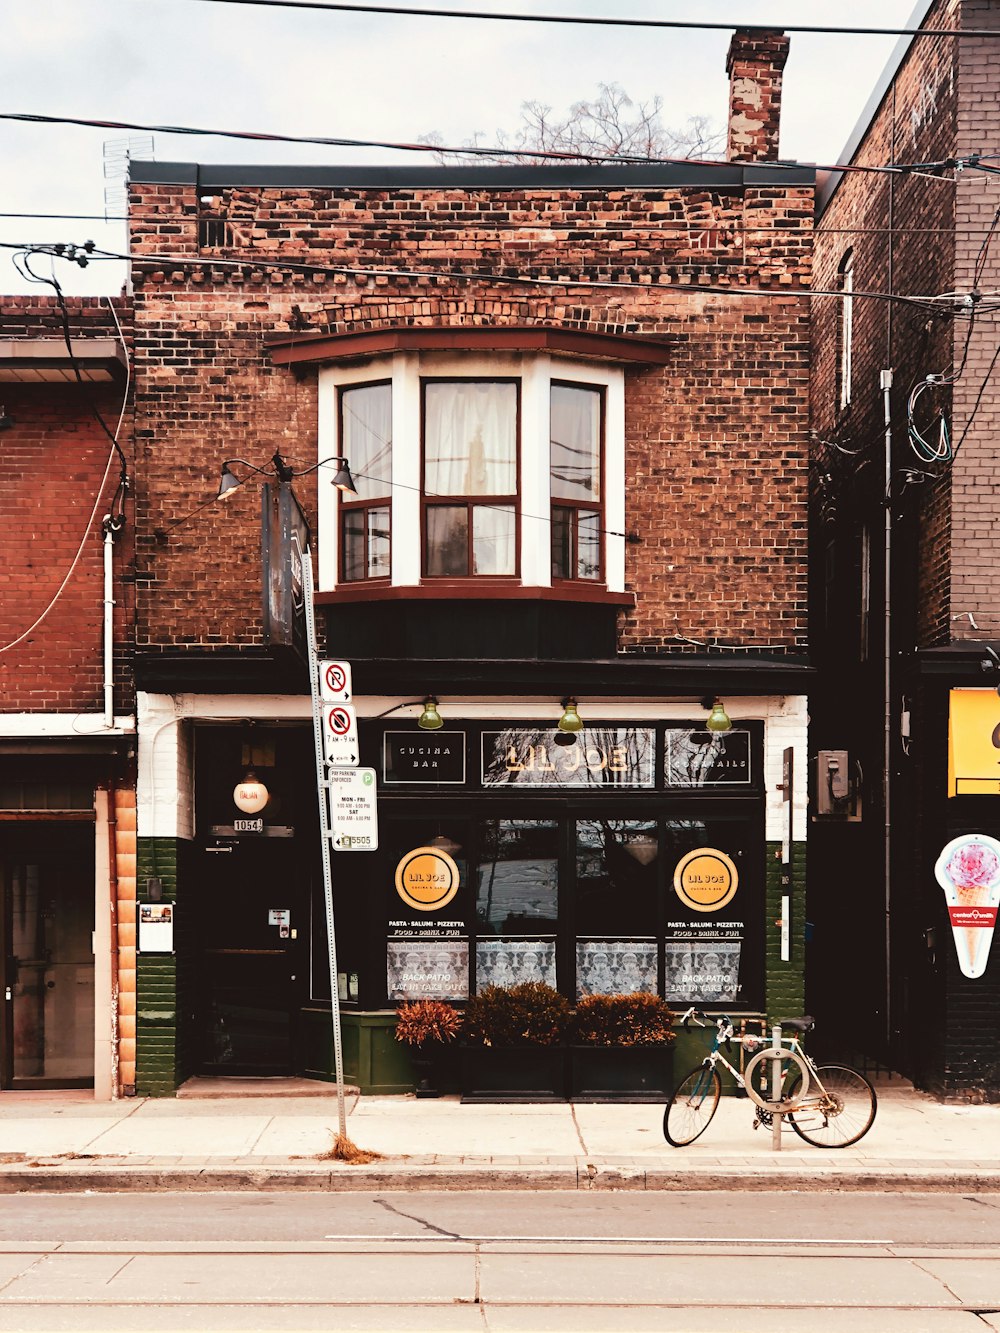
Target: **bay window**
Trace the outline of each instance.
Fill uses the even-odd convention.
[[[440,588],[443,594],[503,596],[506,588],[588,600],[625,590],[624,368],[607,360],[561,357],[545,353],[422,351],[366,357],[323,369],[320,382],[319,457],[346,456],[357,486],[358,496],[341,496],[331,487],[320,487],[320,592],[340,588],[352,598],[393,596],[406,587]]]

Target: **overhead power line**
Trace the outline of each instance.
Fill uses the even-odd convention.
[[[783,287],[770,288],[715,285],[697,281],[685,282],[638,281],[628,280],[571,278],[563,275],[544,276],[486,270],[379,268],[356,265],[321,264],[262,257],[234,259],[211,256],[197,258],[180,255],[139,252],[129,254],[101,249],[88,240],[85,245],[40,243],[33,245],[0,241],[0,248],[73,260],[85,247],[87,262],[122,261],[137,265],[161,265],[169,269],[272,271],[395,280],[432,280],[436,282],[474,282],[503,285],[601,290],[653,290],[694,295],[718,295],[742,298],[799,298],[834,297],[842,300],[846,294],[840,289],[789,288]],[[944,317],[964,313],[965,298],[953,293],[917,296],[853,289],[851,297],[894,303]],[[623,264],[606,266],[624,272],[635,266]]]
[[[941,175],[942,171],[980,161],[978,155],[965,159],[950,159],[940,163],[860,165],[850,163],[818,164],[782,161],[769,161],[753,163],[727,163],[719,159],[625,155],[607,157],[575,151],[469,146],[443,146],[429,143],[320,136],[306,136],[264,132],[130,122],[92,118],[48,115],[33,113],[0,113],[0,120],[53,125],[74,125],[87,128],[133,130],[198,137],[216,137],[265,142],[308,144],[330,147],[375,148],[430,154],[482,157],[536,158],[551,161],[578,162],[611,168],[617,165],[672,165],[694,167],[718,167],[728,165],[755,165],[772,170],[802,170],[804,166],[820,171],[917,176],[932,180],[953,180]]]
[[[465,19],[595,26],[647,28],[672,30],[745,31],[762,33],[785,32],[808,34],[859,36],[942,36],[956,38],[999,37],[1000,29],[978,29],[879,27],[840,27],[827,25],[722,23],[693,20],[677,20],[463,10],[330,2],[326,0],[196,0],[200,3],[235,4],[266,8],[395,15],[399,16]]]

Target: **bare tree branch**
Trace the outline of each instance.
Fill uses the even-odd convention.
[[[512,133],[499,128],[489,143],[481,130],[463,142],[461,148],[479,150],[466,158],[458,154],[441,152],[435,155],[438,161],[484,161],[538,163],[531,151],[582,155],[598,162],[618,158],[713,158],[721,156],[723,133],[707,116],[693,114],[682,128],[665,127],[661,121],[662,99],[658,94],[651,101],[635,103],[619,84],[599,84],[595,100],[575,102],[562,119],[554,115],[552,107],[536,100],[522,103],[520,124]],[[420,137],[420,142],[444,148],[446,143],[438,131]],[[497,149],[496,156],[482,150]]]

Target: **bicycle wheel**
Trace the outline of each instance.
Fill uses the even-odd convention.
[[[859,1072],[842,1065],[818,1065],[807,1096],[800,1109],[786,1113],[797,1135],[814,1146],[825,1148],[843,1148],[855,1143],[867,1133],[876,1116],[877,1100],[873,1087]],[[794,1101],[798,1084],[797,1079],[788,1087],[789,1100]]]
[[[705,1130],[715,1114],[721,1093],[721,1077],[715,1068],[705,1065],[693,1071],[676,1087],[666,1108],[663,1121],[663,1130],[666,1141],[674,1147],[685,1146],[695,1141]]]

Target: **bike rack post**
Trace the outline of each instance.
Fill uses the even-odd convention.
[[[775,1054],[772,1058],[771,1065],[772,1076],[771,1083],[772,1121],[772,1151],[780,1151],[781,1147],[782,1120],[783,1112],[777,1109],[781,1100],[782,1068],[782,1029],[775,1025],[772,1029],[772,1044]]]

